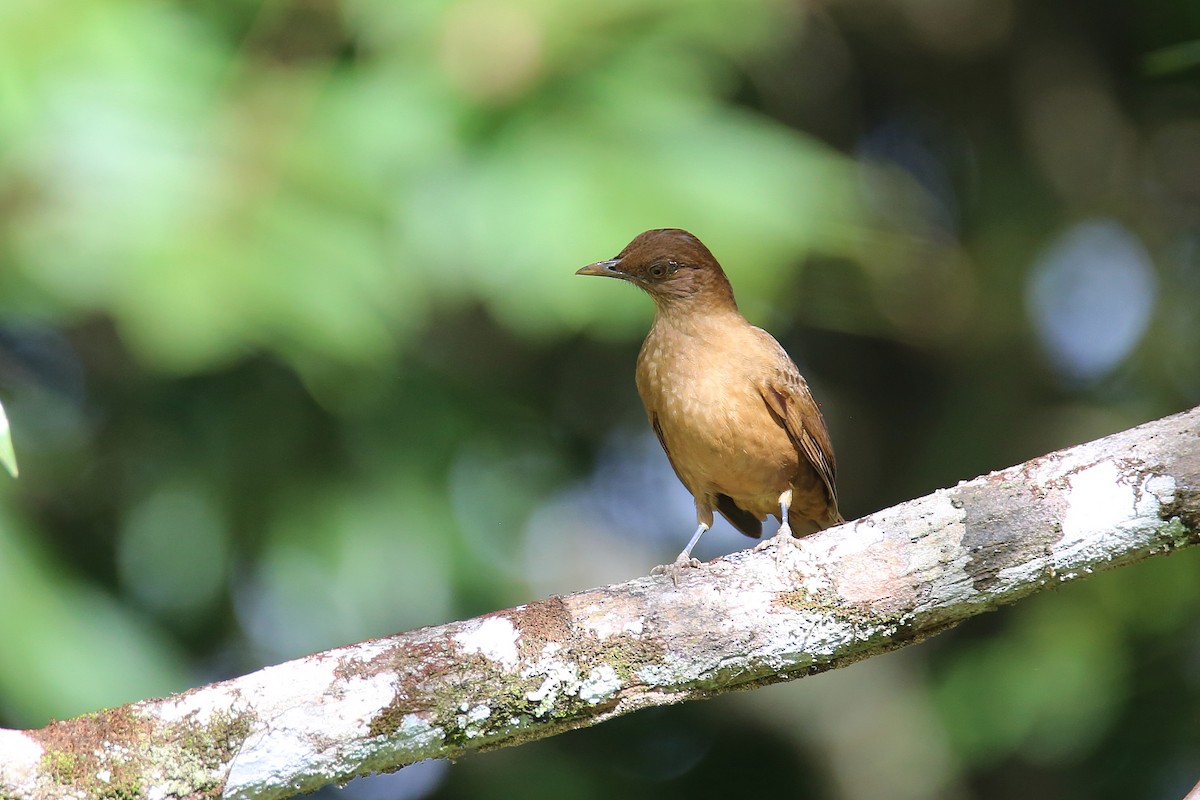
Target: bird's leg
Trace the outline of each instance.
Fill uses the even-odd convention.
[[[692,537],[677,559],[677,562],[694,562],[692,566],[698,566],[699,562],[691,557],[691,551],[698,542],[705,531],[709,529],[709,524],[701,521]]]
[[[670,576],[677,587],[682,569],[688,567],[699,567],[701,562],[691,557],[691,551],[698,542],[705,531],[709,529],[710,524],[701,520],[694,534],[684,549],[672,564],[656,566],[652,571],[651,575],[660,575],[665,574]]]
[[[793,493],[792,489],[788,488],[780,496],[778,500],[781,510],[780,514],[781,524],[776,536],[785,536],[792,539],[792,533],[789,521],[789,514]]]
[[[758,551],[776,543],[781,548],[786,545],[791,544],[797,541],[793,536],[788,517],[793,495],[793,491],[790,487],[779,496],[778,501],[780,505],[780,516],[781,524],[776,534],[771,538],[755,546],[754,550]]]

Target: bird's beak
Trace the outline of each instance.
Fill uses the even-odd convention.
[[[583,267],[576,272],[577,275],[585,275],[604,276],[618,278],[627,278],[626,274],[621,272],[618,268],[622,260],[618,258],[604,261],[596,262]]]

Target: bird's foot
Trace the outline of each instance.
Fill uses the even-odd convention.
[[[680,581],[680,577],[684,568],[698,568],[702,565],[699,560],[691,557],[684,553],[679,556],[675,561],[670,564],[656,566],[651,573],[653,575],[666,575],[670,577],[674,585],[678,588]]]
[[[754,553],[776,546],[776,561],[781,561],[786,558],[792,547],[798,545],[800,540],[792,535],[791,527],[785,522],[780,527],[776,534],[770,538],[760,543],[753,548]]]

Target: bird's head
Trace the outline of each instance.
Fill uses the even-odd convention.
[[[678,229],[655,229],[638,234],[614,259],[596,262],[578,270],[576,274],[614,277],[633,283],[649,293],[661,311],[693,307],[697,304],[713,311],[737,308],[732,289],[723,269],[705,245],[689,232]]]

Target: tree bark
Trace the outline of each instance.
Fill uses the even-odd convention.
[[[68,797],[283,798],[374,771],[392,770],[416,761],[517,744],[638,710],[803,677],[920,641],[970,617],[1057,585],[1200,542],[1200,407],[1090,443],[1053,453],[807,537],[729,556],[686,572],[678,588],[667,578],[647,577],[319,653],[228,681],[52,724],[35,731],[0,730],[0,797],[18,800]]]

